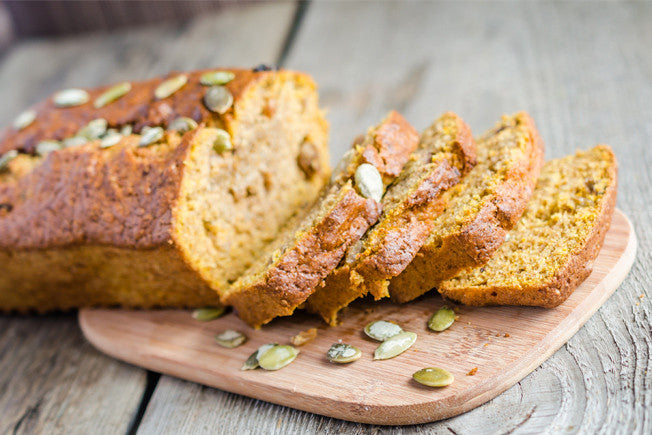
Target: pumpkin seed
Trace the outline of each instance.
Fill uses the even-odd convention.
[[[156,98],[160,100],[166,98],[170,96],[187,84],[188,78],[186,75],[182,74],[171,78],[164,81],[156,88],[154,93]]]
[[[195,320],[202,321],[210,321],[218,318],[222,316],[225,311],[225,307],[219,306],[221,307],[210,307],[197,309],[193,311],[192,316]]]
[[[163,138],[164,134],[164,130],[160,127],[152,127],[150,128],[144,128],[141,132],[142,135],[138,145],[140,147],[145,147],[153,144],[159,141]]]
[[[175,130],[182,133],[196,129],[198,126],[197,122],[191,118],[185,117],[180,117],[173,120],[168,126],[168,130]]]
[[[46,140],[39,142],[36,146],[35,150],[38,155],[44,156],[53,151],[56,151],[62,149],[62,145],[60,142],[52,140]]]
[[[200,84],[207,86],[224,85],[226,84],[235,78],[235,73],[228,71],[212,71],[203,74],[200,79]]]
[[[366,325],[364,329],[365,334],[371,338],[378,341],[384,341],[402,332],[403,332],[402,328],[398,325],[394,323],[382,320],[372,322]]]
[[[290,339],[291,344],[295,346],[301,346],[313,340],[317,337],[317,328],[309,328],[308,330],[302,331]]]
[[[355,180],[355,184],[360,194],[366,198],[371,198],[379,202],[381,201],[384,191],[384,187],[381,175],[375,166],[367,163],[362,163],[356,170],[354,180]]]
[[[89,94],[85,90],[74,88],[64,90],[60,91],[54,94],[53,99],[54,104],[58,107],[69,107],[81,105],[86,103],[90,98]]]
[[[215,336],[216,342],[220,345],[227,348],[235,348],[243,344],[247,341],[247,337],[240,332],[233,330],[228,329]]]
[[[253,352],[245,362],[241,368],[241,370],[251,370],[255,369],[259,367],[259,357],[268,350],[279,345],[276,343],[271,343],[260,346],[257,350]]]
[[[19,155],[17,154],[19,154],[17,150],[10,150],[5,153],[1,156],[0,157],[0,173],[7,171],[9,167],[9,163]]]
[[[404,331],[382,342],[374,352],[374,360],[381,360],[393,358],[399,355],[411,347],[415,343],[417,336],[414,332]]]
[[[211,111],[220,114],[226,113],[233,103],[233,96],[225,86],[214,86],[208,89],[204,97],[204,102],[207,108]]]
[[[130,124],[125,124],[120,130],[120,134],[124,136],[128,136],[132,134],[133,130],[133,126]]]
[[[32,110],[26,110],[18,115],[15,119],[13,123],[13,127],[17,130],[21,130],[33,123],[37,115],[36,111]]]
[[[455,317],[455,312],[451,309],[444,305],[443,307],[436,311],[430,318],[428,322],[428,326],[431,330],[439,332],[443,331],[447,329],[454,323]]]
[[[296,358],[299,353],[299,351],[293,347],[288,345],[277,345],[270,348],[258,356],[258,362],[259,366],[266,370],[278,370],[288,365]]]
[[[220,129],[215,129],[215,136],[214,140],[213,145],[214,150],[219,154],[229,150],[232,150],[233,148],[231,140],[229,133],[224,130]]]
[[[91,121],[77,132],[77,136],[81,136],[86,138],[90,141],[98,139],[104,135],[107,130],[108,124],[107,120],[102,118],[98,118]]]
[[[107,132],[107,133],[101,140],[100,144],[100,148],[108,148],[113,146],[119,143],[123,137],[121,134],[116,131],[117,132]]]
[[[80,136],[72,136],[74,137],[67,138],[63,140],[63,146],[66,148],[75,147],[83,145],[87,143],[88,143],[88,139],[86,137]]]
[[[113,86],[97,97],[94,102],[94,107],[98,109],[107,105],[117,100],[128,93],[132,87],[130,82],[123,82]]]
[[[329,361],[336,363],[349,363],[355,361],[361,357],[361,353],[360,349],[354,346],[344,343],[334,343],[330,348],[327,353],[327,357]]]
[[[444,369],[432,367],[428,367],[430,368],[425,368],[418,371],[413,374],[413,379],[418,382],[424,385],[432,387],[442,387],[447,386],[453,383],[454,377],[451,373]]]

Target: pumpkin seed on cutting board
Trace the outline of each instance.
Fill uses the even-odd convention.
[[[270,371],[278,370],[290,364],[297,356],[300,352],[295,348],[288,345],[277,345],[268,349],[258,356],[258,363],[261,368]]]
[[[247,341],[247,337],[243,334],[241,332],[229,329],[222,332],[216,335],[215,338],[216,342],[223,347],[228,348],[235,348],[243,344]]]
[[[275,346],[279,345],[276,343],[268,343],[270,344],[265,344],[261,346],[255,351],[250,355],[241,368],[241,370],[251,370],[255,369],[259,367],[259,357],[268,350]]]
[[[428,328],[434,331],[440,332],[447,329],[454,323],[455,319],[455,312],[451,309],[446,306],[444,306],[436,311],[430,318],[428,322]]]
[[[225,307],[207,307],[203,308],[197,309],[193,311],[192,316],[195,320],[202,321],[210,321],[218,318],[223,315],[225,311]]]
[[[375,340],[380,341],[384,341],[404,331],[400,326],[394,323],[382,320],[378,320],[370,323],[365,326],[364,331],[366,335]]]
[[[413,379],[418,382],[424,385],[432,387],[442,387],[447,386],[453,383],[454,377],[451,373],[444,369],[433,367],[428,367],[430,368],[425,368],[418,371],[413,374]]]
[[[349,363],[355,361],[361,357],[361,353],[360,349],[354,346],[344,343],[334,343],[327,352],[327,357],[330,362],[339,363]]]
[[[408,349],[415,343],[417,336],[414,332],[404,331],[389,338],[381,343],[374,352],[374,360],[383,360],[392,358],[397,356],[404,352]]]

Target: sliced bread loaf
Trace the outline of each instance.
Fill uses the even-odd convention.
[[[168,306],[177,307],[217,304],[219,293],[251,264],[251,259],[298,209],[316,198],[329,176],[326,122],[319,107],[316,86],[308,75],[287,71],[221,70],[200,71],[94,89],[61,91],[18,118],[15,124],[1,133],[0,148],[0,310],[39,311],[98,305],[134,307]]]
[[[445,296],[468,305],[526,305],[553,307],[561,304],[590,273],[610,224],[616,200],[617,182],[617,163],[613,153],[609,147],[602,145],[587,151],[545,163],[535,191],[525,212],[514,229],[509,233],[506,241],[486,264],[463,272],[441,284],[439,291]]]
[[[224,293],[222,299],[224,303],[234,306],[241,318],[254,327],[258,327],[279,316],[289,315],[313,293],[316,288],[337,265],[349,247],[360,239],[367,229],[377,221],[381,211],[380,201],[386,185],[397,175],[418,143],[418,134],[397,112],[391,112],[386,119],[355,142],[334,173],[331,182],[317,202],[304,213],[289,222],[280,236],[259,254],[257,262]]]
[[[423,294],[464,269],[486,262],[503,242],[506,235],[522,214],[533,191],[543,162],[543,145],[532,119],[525,112],[510,116],[503,116],[502,120],[477,141],[477,164],[459,183],[445,193],[446,208],[436,219],[431,234],[407,268],[390,282],[390,295],[394,301],[406,302]]]
[[[350,247],[341,264],[327,278],[323,287],[318,289],[306,302],[306,307],[311,311],[319,313],[329,324],[336,324],[338,311],[356,299],[370,293],[377,299],[388,296],[387,287],[389,280],[403,271],[429,236],[436,217],[445,205],[442,195],[447,189],[456,184],[475,163],[475,145],[469,127],[455,113],[446,113],[434,122],[421,136],[418,148],[414,152],[400,175],[388,189],[382,201],[383,210],[381,218],[365,235],[362,239]]]

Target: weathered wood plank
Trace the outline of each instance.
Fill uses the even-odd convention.
[[[444,110],[456,110],[477,133],[493,124],[501,113],[527,109],[537,122],[547,146],[547,157],[557,157],[602,141],[612,144],[621,163],[619,205],[631,217],[639,237],[639,257],[630,275],[620,289],[571,341],[527,378],[491,402],[460,416],[434,424],[403,428],[386,428],[387,432],[482,433],[596,432],[649,433],[652,429],[651,305],[649,285],[652,280],[652,202],[652,152],[649,146],[652,136],[652,59],[648,53],[652,42],[652,5],[641,3],[621,5],[608,4],[510,3],[394,3],[312,3],[285,66],[310,71],[321,85],[322,100],[330,109],[334,161],[348,147],[352,138],[391,109],[399,109],[420,129]],[[142,432],[191,432],[212,430],[271,433],[340,432],[362,433],[377,432],[379,427],[354,424],[300,412],[164,377],[156,390],[141,426]]]
[[[122,31],[107,35],[85,35],[72,38],[27,41],[16,45],[0,59],[0,125],[6,125],[27,106],[62,88],[72,86],[93,86],[113,81],[147,78],[174,69],[182,70],[223,65],[253,65],[263,62],[274,62],[280,53],[295,10],[293,2],[232,9],[220,15],[207,16],[184,25],[169,25],[139,30]],[[124,433],[137,410],[146,384],[146,372],[102,355],[85,342],[78,328],[75,315],[39,317],[0,316],[0,434],[15,431],[23,433]]]

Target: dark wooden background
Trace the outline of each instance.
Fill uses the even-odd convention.
[[[477,134],[492,125],[502,113],[526,110],[533,114],[547,147],[547,157],[557,157],[604,142],[614,147],[620,163],[619,207],[631,218],[638,235],[639,249],[636,263],[626,281],[597,314],[548,361],[508,391],[477,409],[443,422],[404,428],[387,428],[349,423],[273,405],[153,373],[114,360],[94,350],[81,336],[74,314],[38,317],[0,316],[0,433],[179,433],[425,432],[430,433],[652,433],[651,313],[652,243],[652,4],[600,2],[320,2],[298,5],[288,1],[226,8],[191,19],[61,37],[19,39],[0,56],[0,124],[6,125],[25,107],[64,87],[89,86],[127,79],[140,79],[176,70],[223,65],[252,65],[265,62],[307,71],[317,79],[332,127],[333,160],[340,156],[355,135],[395,108],[421,129],[446,109],[458,112]]]

